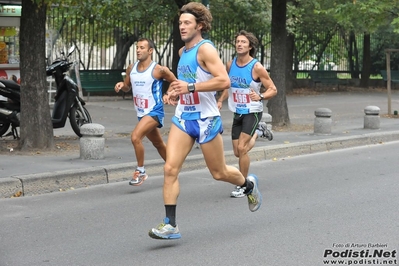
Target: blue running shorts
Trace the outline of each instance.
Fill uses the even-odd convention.
[[[194,120],[186,120],[180,119],[175,116],[172,119],[172,123],[176,125],[180,129],[196,140],[200,144],[206,143],[212,140],[219,134],[223,133],[222,121],[220,116],[210,117],[202,119]]]

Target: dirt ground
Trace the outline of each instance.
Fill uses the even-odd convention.
[[[21,151],[19,147],[19,143],[18,139],[14,139],[12,136],[7,136],[0,139],[0,154],[21,155],[50,155],[60,153],[75,152],[80,149],[79,142],[77,137],[54,137],[54,148],[52,149],[40,151]]]

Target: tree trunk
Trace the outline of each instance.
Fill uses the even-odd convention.
[[[41,150],[52,149],[54,145],[53,130],[47,92],[47,86],[45,70],[46,66],[45,61],[45,32],[46,12],[47,6],[43,3],[39,6],[31,0],[22,0],[22,9],[20,31],[20,62],[21,84],[21,101],[20,146],[21,150],[30,150],[37,149]]]
[[[271,37],[271,76],[277,88],[278,92],[276,96],[268,101],[267,105],[269,114],[272,116],[272,124],[281,126],[288,125],[290,122],[286,98],[287,80],[288,78],[287,69],[293,66],[287,66],[288,59],[286,59],[287,53],[287,47],[286,14],[287,8],[286,6],[287,0],[272,0],[272,14]]]
[[[370,34],[366,34],[364,35],[363,44],[363,64],[361,78],[360,83],[360,87],[368,88],[369,86],[369,79],[371,71],[371,56],[370,49],[371,51],[370,42]]]
[[[179,15],[174,16],[173,25],[173,50],[172,67],[172,71],[177,77],[177,69],[178,63],[180,58],[179,53],[180,48],[184,46],[184,42],[181,39],[179,27]],[[190,1],[188,0],[175,0],[175,2],[179,10],[186,4]]]
[[[352,31],[351,30],[349,37],[349,52],[348,50],[349,65],[351,74],[351,78],[356,79],[360,78],[359,77],[359,59],[357,46],[356,41],[356,36],[354,32]]]
[[[358,79],[359,77],[360,72],[359,61],[359,51],[357,46],[356,35],[354,37],[354,48],[355,64],[355,77],[352,78]]]
[[[114,37],[116,45],[116,51],[115,55],[111,69],[123,69],[125,64],[126,59],[130,48],[138,39],[138,34],[135,33],[134,35],[128,35],[124,33],[123,32],[122,28],[118,27],[114,27]]]
[[[172,71],[177,77],[177,69],[178,63],[180,58],[179,53],[180,48],[184,46],[185,45],[183,41],[181,39],[179,28],[179,23],[178,25],[179,20],[179,16],[177,15],[176,15],[173,22],[173,50],[172,67]]]
[[[287,72],[286,87],[286,93],[291,92],[292,92],[293,88],[294,81],[296,81],[296,72],[294,73],[292,69],[293,69],[294,61],[293,59],[294,57],[295,42],[295,38],[294,34],[289,34],[287,35],[286,56],[286,63],[288,67],[286,68]]]

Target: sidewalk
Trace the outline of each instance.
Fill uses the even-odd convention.
[[[73,132],[69,124],[64,128],[54,130],[55,139],[58,144],[59,151],[41,154],[37,153],[28,155],[5,149],[0,150],[0,198],[9,197],[21,194],[27,196],[100,184],[129,180],[136,166],[134,152],[130,139],[130,133],[137,122],[137,117],[131,99],[123,100],[121,96],[109,97],[100,97],[92,96],[86,106],[92,117],[93,123],[99,123],[105,127],[105,160],[80,160],[79,140]],[[287,101],[291,123],[295,127],[288,131],[279,131],[274,127],[274,139],[270,141],[259,138],[250,154],[252,161],[275,159],[286,157],[364,145],[377,144],[385,142],[399,140],[399,118],[390,118],[386,117],[388,103],[387,96],[385,92],[330,92],[313,95],[287,95]],[[313,135],[314,113],[315,109],[322,108],[329,108],[332,112],[332,135]],[[230,133],[231,131],[232,115],[225,102],[221,112],[225,131],[223,135],[226,160],[228,164],[236,164],[238,159],[233,156]],[[145,167],[149,175],[158,175],[163,173],[163,162],[149,141],[145,139],[146,155]],[[370,105],[378,106],[381,110],[380,129],[375,130],[363,129],[364,117],[364,108]],[[183,167],[183,171],[204,168],[205,164],[200,149],[194,147]],[[165,128],[161,129],[166,142],[171,120],[175,107],[166,106]],[[399,110],[399,91],[392,91],[392,110]]]

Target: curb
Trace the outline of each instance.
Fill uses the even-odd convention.
[[[104,167],[93,167],[84,169],[49,172],[37,174],[14,176],[0,179],[0,198],[7,198],[25,196],[31,196],[59,191],[71,190],[77,188],[82,188],[94,185],[111,183],[129,180],[135,168],[135,163],[112,164]],[[307,141],[254,148],[249,153],[252,161],[268,160],[278,158],[311,154],[330,151],[361,146],[372,145],[399,140],[399,131],[371,133],[361,135],[340,137],[321,140]],[[202,155],[187,156],[181,171],[191,171],[206,168],[206,165]],[[146,170],[149,175],[159,175],[163,173],[164,160],[156,159],[158,160],[147,160],[146,165]],[[237,164],[237,159],[232,151],[225,151],[225,158],[226,164]]]

